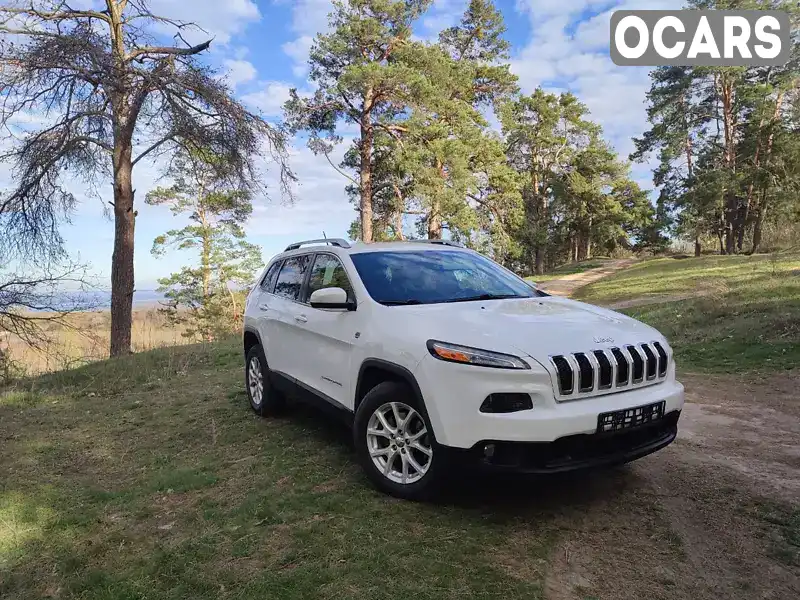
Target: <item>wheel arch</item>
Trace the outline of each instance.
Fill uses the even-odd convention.
[[[383,381],[395,381],[407,384],[422,406],[426,408],[424,399],[419,384],[411,371],[401,365],[380,359],[374,358],[368,358],[363,361],[359,369],[354,400],[354,413],[358,410],[359,405],[368,392]]]
[[[261,342],[260,336],[256,330],[252,328],[245,328],[243,332],[243,345],[244,355],[246,356],[252,347],[256,345],[261,345],[264,350],[263,345]]]

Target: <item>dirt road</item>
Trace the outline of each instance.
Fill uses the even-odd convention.
[[[551,558],[544,596],[550,600],[621,599],[783,599],[800,598],[800,386],[800,371],[757,377],[679,374],[686,387],[687,401],[681,417],[679,439],[664,451],[607,474],[584,491],[591,500],[562,514],[564,527],[569,533]],[[583,273],[556,290],[573,289],[606,275],[609,268]]]
[[[543,282],[537,285],[542,289],[551,294],[562,296],[570,296],[579,288],[594,282],[617,271],[628,267],[636,262],[636,259],[619,259],[609,261],[599,268],[588,270],[583,272],[565,276],[561,278]]]

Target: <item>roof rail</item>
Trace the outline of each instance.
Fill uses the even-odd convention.
[[[351,246],[346,240],[338,238],[326,238],[322,239],[317,239],[301,241],[291,244],[286,247],[285,251],[295,250],[300,248],[301,246],[315,244],[327,244],[343,248],[350,248]]]
[[[450,246],[456,247],[463,248],[463,245],[457,242],[451,240],[437,239],[410,239],[409,242],[425,243]]]

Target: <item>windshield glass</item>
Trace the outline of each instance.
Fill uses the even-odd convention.
[[[521,279],[504,270],[488,259],[476,253],[427,250],[415,252],[369,252],[352,254],[351,258],[370,296],[377,302],[389,305],[420,304],[530,297],[539,296],[536,290]]]

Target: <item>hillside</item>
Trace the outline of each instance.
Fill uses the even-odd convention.
[[[774,374],[764,383],[754,376],[684,376],[688,395],[679,440],[666,450],[621,469],[549,479],[484,479],[465,473],[438,503],[405,503],[374,492],[356,465],[348,431],[312,410],[296,405],[281,419],[261,419],[251,413],[245,396],[239,339],[211,345],[165,348],[40,377],[0,392],[0,596],[5,600],[49,598],[69,599],[368,598],[477,598],[572,599],[624,597],[705,600],[714,598],[793,597],[800,575],[800,475],[790,451],[800,439],[797,373]],[[773,263],[761,258],[650,260],[581,289],[580,296],[612,303],[653,294],[680,294],[716,281],[717,296],[628,309],[672,329],[682,368],[720,370],[728,364],[702,355],[690,362],[702,338],[727,360],[739,352],[747,331],[760,336],[760,352],[745,353],[748,369],[775,371],[778,356],[795,356],[798,338],[782,337],[780,325],[796,326],[798,284],[787,275],[797,268],[795,258]],[[683,332],[679,315],[691,315],[691,331]],[[705,325],[699,311],[720,311]],[[646,555],[649,565],[631,571]],[[768,303],[757,290],[770,290]]]
[[[679,366],[690,371],[727,372],[735,373],[793,369],[800,365],[800,253],[781,253],[771,255],[705,256],[697,258],[666,258],[647,260],[579,289],[575,295],[576,299],[616,308],[659,329],[674,345]]]

